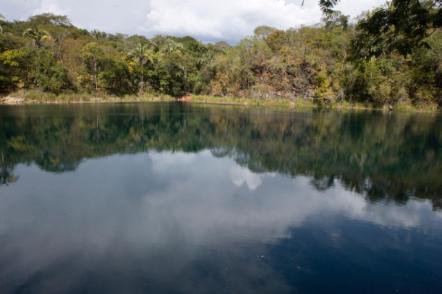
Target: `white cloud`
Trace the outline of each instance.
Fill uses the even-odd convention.
[[[198,35],[204,39],[220,39],[237,40],[247,35],[252,33],[254,28],[260,25],[266,24],[281,28],[287,28],[303,24],[311,24],[317,22],[321,16],[321,12],[318,6],[302,8],[299,4],[290,3],[283,0],[250,0],[246,1],[228,0],[221,1],[191,0],[184,1],[176,0],[151,0],[151,5],[143,29],[149,34],[165,33]]]
[[[50,13],[61,15],[68,15],[69,13],[68,11],[61,9],[59,5],[56,0],[42,0],[39,8],[35,10],[33,14]]]
[[[132,0],[97,0],[93,1],[79,0],[2,0],[0,4],[0,12],[10,19],[23,19],[37,13],[49,12],[68,15],[76,25],[89,29],[97,29],[109,32],[118,32],[130,34],[144,34],[150,36],[158,34],[191,35],[206,41],[222,39],[232,41],[236,41],[252,33],[255,27],[261,25],[268,25],[283,29],[294,27],[304,24],[308,25],[318,23],[321,18],[321,12],[318,5],[318,0],[306,0],[304,6],[301,6],[302,0],[240,0],[148,0],[144,1]],[[338,7],[343,12],[354,17],[367,10],[385,3],[385,0],[362,0],[358,1],[342,0]]]

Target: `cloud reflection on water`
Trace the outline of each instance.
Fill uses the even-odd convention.
[[[441,220],[441,213],[433,212],[430,201],[409,200],[405,205],[382,201],[374,203],[368,201],[360,194],[347,190],[337,181],[332,188],[322,191],[314,188],[310,178],[302,176],[292,178],[273,173],[255,173],[227,158],[215,158],[208,150],[198,153],[152,152],[134,155],[118,155],[83,162],[75,172],[58,174],[45,172],[32,165],[19,165],[15,171],[20,177],[20,182],[0,189],[0,263],[4,265],[0,271],[1,276],[12,277],[10,283],[29,281],[37,272],[46,272],[48,284],[37,284],[45,293],[56,292],[50,285],[50,280],[60,287],[76,288],[81,283],[86,268],[93,275],[107,275],[109,270],[115,271],[117,287],[109,284],[109,291],[124,290],[136,293],[145,288],[139,280],[167,289],[167,281],[173,276],[180,289],[193,289],[201,274],[194,270],[195,263],[204,263],[205,268],[216,270],[219,280],[200,284],[201,293],[222,285],[253,292],[256,288],[253,281],[271,277],[266,285],[268,292],[289,290],[280,277],[256,258],[265,253],[266,248],[288,237],[291,230],[302,227],[308,221],[321,222],[331,218],[345,218],[384,227],[396,227],[401,229],[420,228]],[[132,269],[135,262],[142,277],[135,275],[130,277],[134,283],[127,284],[126,270]],[[64,265],[69,269],[69,273],[56,270]],[[223,272],[219,265],[224,263],[230,272]],[[11,284],[5,283],[0,289],[12,289]],[[234,280],[236,270],[244,278]],[[243,258],[244,253],[253,256],[250,260]],[[333,233],[332,240],[340,237],[338,233]]]

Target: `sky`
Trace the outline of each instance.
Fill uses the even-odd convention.
[[[74,25],[91,30],[95,29],[111,33],[137,34],[149,36],[160,34],[167,34],[180,36],[189,35],[206,42],[225,40],[231,42],[235,42],[253,33],[254,28],[261,25],[267,25],[282,29],[286,29],[303,25],[312,25],[321,21],[321,11],[318,5],[319,0],[305,0],[304,6],[301,6],[302,0],[122,0],[0,0],[0,13],[10,20],[22,20],[36,14],[48,12],[69,16]],[[342,0],[337,8],[347,15],[355,17],[368,10],[384,4],[385,0]]]

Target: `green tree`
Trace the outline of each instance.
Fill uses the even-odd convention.
[[[26,48],[21,48],[19,49],[11,49],[4,51],[0,53],[0,92],[5,92],[28,86],[30,83],[30,73],[32,70],[32,53],[30,49]]]
[[[42,47],[43,45],[43,41],[51,39],[50,38],[50,34],[46,31],[38,29],[38,27],[27,28],[23,33],[23,35],[32,39],[33,41],[34,46],[38,49]]]
[[[366,58],[396,51],[405,56],[412,53],[417,48],[428,45],[425,39],[442,26],[442,0],[393,0],[384,7],[378,8],[357,24],[358,34],[354,40],[354,51],[356,55],[361,57]],[[327,18],[336,13],[333,8],[340,0],[320,0],[320,5],[323,11]]]
[[[33,86],[34,86],[45,92],[50,92],[55,94],[59,94],[67,90],[72,89],[72,86],[66,70],[58,60],[57,60],[52,52],[46,49],[42,49],[33,53],[33,58],[34,56],[33,68],[30,72],[31,77]]]
[[[192,78],[196,65],[195,61],[182,43],[172,38],[167,38],[161,37],[153,40],[157,47],[156,58],[154,68],[153,86],[157,91],[176,97],[192,92],[194,84]]]
[[[72,27],[72,24],[70,20],[67,16],[63,15],[55,15],[51,13],[44,13],[42,14],[36,15],[29,18],[29,21],[32,25],[37,26],[51,26],[68,27]]]
[[[80,56],[83,62],[87,73],[91,79],[92,85],[95,92],[98,92],[99,86],[99,75],[102,69],[104,61],[104,51],[96,42],[92,42],[87,44],[83,47],[81,51]],[[83,83],[88,84],[89,79],[85,81],[83,79]]]
[[[130,94],[136,93],[137,89],[138,88],[133,86],[132,77],[129,69],[126,63],[120,60],[107,59],[102,62],[102,67],[101,71],[99,75],[99,83],[102,88],[108,93],[113,95],[122,96]]]
[[[149,48],[148,44],[144,43],[138,43],[133,50],[129,52],[129,58],[135,61],[139,75],[138,91],[139,95],[143,95],[146,85],[145,86],[146,67],[145,69],[147,63],[153,64],[154,58],[154,52]]]

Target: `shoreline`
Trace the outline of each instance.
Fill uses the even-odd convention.
[[[260,107],[272,109],[295,111],[298,110],[305,110],[324,109],[340,111],[375,111],[390,112],[388,106],[379,107],[366,103],[362,103],[340,102],[325,106],[316,105],[313,101],[300,99],[294,100],[282,98],[264,99],[233,97],[219,97],[203,95],[192,95],[191,98],[182,100],[167,96],[155,95],[157,96],[126,96],[122,97],[110,96],[93,96],[82,94],[72,94],[56,96],[41,94],[40,96],[34,93],[31,97],[26,97],[26,94],[22,95],[13,94],[0,97],[0,105],[31,105],[72,104],[99,104],[122,103],[166,102],[179,102],[193,104],[218,105],[225,105],[247,107]],[[392,112],[440,113],[441,109],[434,105],[413,105],[409,103],[398,103],[393,108]]]

